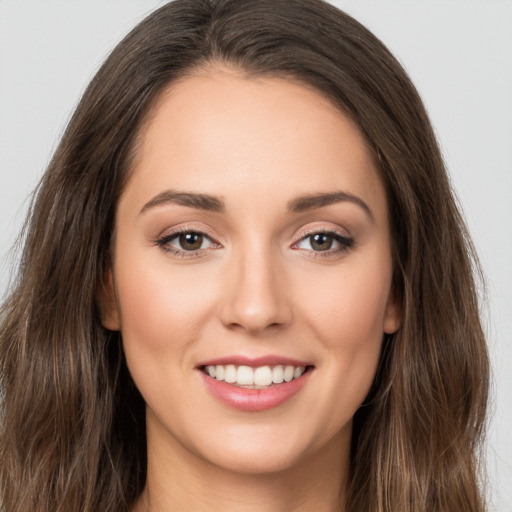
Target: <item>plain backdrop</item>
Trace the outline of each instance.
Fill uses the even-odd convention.
[[[512,0],[339,0],[332,2],[357,18],[385,42],[409,72],[425,102],[438,136],[459,199],[488,279],[488,298],[482,305],[485,326],[489,339],[494,379],[487,453],[491,510],[512,512],[512,119]],[[106,55],[128,30],[163,1],[152,0],[0,0],[0,295],[6,292],[15,258],[7,254],[21,225],[29,195],[45,168],[67,121],[85,86]]]

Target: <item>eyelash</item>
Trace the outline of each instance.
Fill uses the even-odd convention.
[[[156,244],[166,252],[172,255],[183,259],[188,258],[197,258],[206,255],[206,249],[201,249],[189,251],[172,247],[169,243],[181,235],[186,234],[192,234],[199,235],[211,241],[214,248],[221,247],[207,232],[192,228],[179,228],[167,234],[156,240]]]
[[[311,229],[300,234],[300,239],[292,245],[293,249],[307,252],[311,256],[315,258],[326,258],[334,256],[347,251],[354,247],[355,243],[354,238],[341,234],[335,230],[323,229]],[[189,228],[179,228],[165,235],[155,241],[158,246],[171,255],[182,258],[196,258],[205,256],[208,249],[201,249],[190,251],[182,249],[177,249],[168,244],[182,234],[192,234],[199,235],[208,239],[212,244],[213,248],[217,248],[221,245],[213,239],[208,233],[197,229]],[[323,251],[316,251],[297,247],[300,243],[316,235],[324,235],[332,239],[340,245],[336,248]]]
[[[339,255],[342,253],[346,252],[353,248],[355,244],[354,238],[349,236],[344,235],[335,230],[325,229],[315,229],[313,228],[300,233],[300,239],[291,246],[297,250],[306,251],[311,257],[318,258],[327,258]],[[298,244],[316,235],[324,235],[331,238],[331,239],[339,244],[337,248],[325,250],[326,251],[316,251],[308,249],[302,249],[298,247]]]

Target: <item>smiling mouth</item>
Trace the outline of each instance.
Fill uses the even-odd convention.
[[[267,389],[283,383],[288,383],[300,378],[305,373],[312,369],[312,366],[272,365],[266,365],[252,368],[251,366],[227,364],[229,365],[206,365],[201,367],[202,371],[211,378],[240,388],[251,389]]]

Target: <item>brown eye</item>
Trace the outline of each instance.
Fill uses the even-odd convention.
[[[211,249],[216,249],[221,247],[221,245],[214,241],[206,234],[200,231],[179,231],[164,236],[156,241],[157,245],[167,252],[182,258],[188,257],[193,258],[204,256],[207,251]]]
[[[334,256],[337,254],[348,250],[354,246],[354,239],[340,234],[334,231],[320,231],[305,236],[294,245],[294,248],[310,251],[312,253],[326,253],[321,256]]]
[[[183,233],[179,235],[178,239],[180,248],[186,251],[192,251],[201,249],[203,242],[203,235],[199,233],[191,232],[186,232],[188,233]]]
[[[311,248],[316,251],[325,251],[331,249],[333,244],[333,237],[325,233],[317,233],[309,237],[310,241]]]

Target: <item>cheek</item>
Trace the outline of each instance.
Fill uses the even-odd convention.
[[[121,328],[125,345],[138,345],[141,349],[161,352],[178,350],[190,342],[199,338],[204,322],[204,318],[210,315],[215,302],[214,294],[217,284],[212,279],[211,272],[206,276],[201,276],[201,270],[196,270],[193,276],[187,268],[172,268],[165,259],[160,257],[156,263],[152,264],[139,265],[135,257],[128,262],[118,262],[116,276],[118,301],[121,313]]]
[[[329,279],[322,280],[325,285],[312,287],[307,290],[303,289],[301,294],[309,298],[303,302],[308,304],[308,310],[304,312],[323,343],[334,349],[358,350],[370,346],[380,345],[384,331],[384,324],[387,304],[391,286],[391,263],[377,259],[373,259],[369,261],[362,261],[360,265],[349,265],[345,268],[341,268],[339,273],[329,275]]]
[[[182,403],[181,395],[175,395],[170,390],[183,388],[183,375],[188,373],[193,364],[191,360],[198,340],[202,339],[207,320],[211,316],[215,301],[214,293],[219,284],[201,274],[201,270],[195,269],[195,275],[185,268],[172,268],[167,260],[160,256],[154,259],[143,257],[117,261],[116,266],[117,294],[119,307],[121,314],[121,328],[124,350],[131,375],[149,407],[160,412],[170,409],[178,410]]]
[[[313,377],[317,388],[322,390],[322,400],[316,392],[309,397],[307,416],[316,420],[310,422],[304,421],[303,429],[310,429],[319,445],[350,427],[352,418],[365,399],[373,382],[379,361],[383,337],[383,328],[386,305],[390,287],[391,266],[377,257],[372,259],[349,260],[335,272],[331,268],[311,276],[296,289],[296,305],[301,304],[300,317],[307,323],[302,325],[301,332],[308,332],[315,341],[315,353],[318,371]],[[320,432],[314,430],[319,423],[323,426]]]
[[[304,315],[308,320],[309,325],[319,343],[318,349],[319,357],[327,372],[333,401],[338,400],[339,390],[343,390],[343,403],[339,414],[354,413],[365,398],[373,381],[379,360],[384,332],[386,308],[391,287],[391,277],[392,271],[391,260],[382,256],[386,251],[375,251],[367,256],[349,261],[335,273],[330,273],[330,279],[324,279],[325,285],[322,290],[317,286],[310,289],[308,311],[304,310]]]

